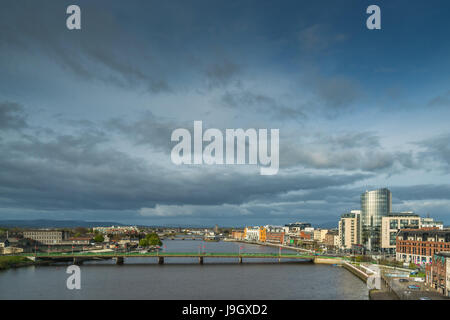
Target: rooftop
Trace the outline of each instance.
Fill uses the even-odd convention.
[[[446,229],[440,230],[436,228],[422,228],[420,229],[404,229],[399,231],[399,235],[402,234],[402,235],[406,233],[409,234],[422,234],[426,233],[429,235],[445,235],[450,234],[450,229]]]
[[[388,215],[388,217],[419,217],[419,215],[414,213],[415,212],[390,212]]]

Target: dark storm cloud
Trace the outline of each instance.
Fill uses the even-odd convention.
[[[446,106],[450,106],[450,90],[441,95],[437,96],[431,100],[429,101],[428,106],[433,107]]]
[[[440,135],[415,143],[426,150],[419,153],[419,158],[425,163],[430,160],[436,162],[441,169],[447,172],[450,172],[450,133]]]
[[[363,174],[335,175],[314,175],[300,174],[278,175],[269,179],[253,174],[242,174],[224,169],[212,169],[194,168],[178,171],[156,163],[147,164],[145,159],[133,158],[124,153],[106,148],[94,147],[98,142],[92,142],[90,137],[71,137],[59,137],[50,143],[37,142],[0,144],[1,159],[0,186],[2,197],[2,207],[16,207],[40,209],[87,209],[136,210],[142,207],[152,207],[157,204],[178,204],[217,205],[227,203],[238,204],[243,202],[293,190],[322,188],[328,186],[337,186],[350,184],[371,177]]]
[[[282,168],[301,165],[308,168],[323,169],[340,169],[352,171],[359,170],[374,172],[398,171],[407,168],[411,168],[416,166],[416,161],[412,152],[396,152],[384,150],[380,144],[378,136],[371,132],[343,132],[335,134],[326,134],[304,135],[296,139],[292,138],[288,138],[280,144],[280,163]]]
[[[0,102],[0,130],[17,129],[22,129],[27,127],[26,115],[22,106],[16,103],[10,102]]]
[[[211,88],[220,87],[224,87],[235,81],[238,85],[239,81],[237,77],[242,71],[240,66],[228,60],[225,60],[221,62],[214,63],[206,67],[205,73],[208,79],[208,86]]]
[[[367,174],[310,174],[294,172],[266,178],[252,172],[246,173],[226,168],[211,167],[203,168],[192,166],[181,168],[171,165],[169,156],[164,152],[166,159],[160,163],[151,158],[154,146],[165,151],[169,130],[167,123],[159,120],[148,112],[145,117],[131,124],[115,119],[110,121],[102,130],[89,121],[72,121],[77,129],[73,134],[65,134],[52,131],[45,137],[30,134],[26,134],[0,142],[0,190],[1,196],[0,207],[42,210],[138,210],[142,208],[151,208],[157,205],[208,205],[241,204],[297,190],[311,190],[334,186],[345,186],[372,177]],[[114,138],[107,132],[113,128],[124,136],[127,132],[138,143],[149,144],[149,159],[131,155],[113,148]]]
[[[136,120],[127,121],[127,120],[120,118],[114,118],[106,121],[105,128],[111,132],[118,133],[118,134],[131,140],[135,145],[146,145],[154,147],[159,150],[169,153],[173,145],[170,139],[172,131],[180,127],[184,127],[188,124],[177,123],[168,120],[160,119],[155,116],[150,112],[145,112]]]
[[[348,36],[342,33],[336,33],[328,26],[321,24],[315,24],[305,28],[300,32],[299,37],[300,44],[301,48],[309,54],[314,54],[323,53],[336,44],[347,40]]]
[[[396,198],[402,201],[409,200],[427,200],[431,199],[435,200],[442,199],[450,200],[450,185],[446,184],[442,185],[438,184],[435,185],[429,184],[427,185],[401,186],[393,187],[390,188]]]
[[[53,217],[69,212],[79,217],[100,215],[104,218],[142,213],[142,217],[196,217],[201,225],[201,219],[232,218],[230,225],[247,218],[259,224],[281,221],[283,217],[303,217],[316,221],[337,217],[342,211],[359,208],[359,197],[366,183],[409,183],[423,177],[427,184],[435,178],[444,184],[450,165],[449,136],[444,135],[409,146],[405,133],[419,116],[414,109],[400,110],[388,104],[389,112],[379,113],[379,103],[390,99],[383,94],[400,85],[404,93],[395,97],[395,103],[408,105],[406,98],[421,106],[447,106],[449,95],[445,90],[429,102],[421,89],[444,84],[448,68],[447,23],[443,1],[432,14],[434,20],[420,19],[413,33],[395,27],[381,33],[367,33],[364,22],[364,4],[357,0],[345,4],[330,0],[317,2],[297,1],[270,2],[266,1],[104,1],[76,0],[82,10],[82,31],[68,31],[65,26],[67,0],[3,0],[0,16],[0,101],[16,101],[0,103],[0,212],[10,209],[23,217],[44,211]],[[193,128],[183,120],[192,117],[217,126],[246,127],[250,124],[263,124],[270,128],[280,128],[280,173],[273,177],[261,177],[253,167],[199,166],[175,166],[170,162],[171,134],[175,128]],[[411,202],[413,196],[446,200],[447,185],[424,185],[393,188],[397,203]],[[385,13],[398,15],[421,10],[416,5],[403,1]],[[420,121],[424,135],[439,129],[433,122]],[[412,75],[410,68],[417,64],[427,71]],[[435,120],[445,126],[446,109]],[[438,21],[440,28],[429,27]]]
[[[156,70],[148,70],[144,71],[141,67],[142,57],[136,54],[144,49],[131,35],[125,32],[116,18],[94,4],[85,4],[82,13],[83,26],[87,26],[85,32],[83,27],[81,31],[69,32],[65,27],[65,11],[69,3],[50,1],[9,1],[3,5],[3,9],[0,13],[0,46],[3,50],[38,51],[40,55],[46,56],[85,80],[97,80],[123,87],[128,87],[144,85],[144,89],[154,93],[170,90],[169,85],[161,74]],[[127,44],[117,48],[118,40]]]
[[[298,105],[296,108],[294,107],[287,106],[277,101],[277,99],[265,94],[255,93],[249,90],[237,90],[233,91],[227,91],[222,95],[221,100],[222,104],[237,110],[244,108],[250,108],[259,114],[268,116],[272,119],[283,120],[291,119],[298,120],[303,120],[307,117],[302,105]]]
[[[315,94],[318,102],[322,107],[326,107],[322,111],[326,117],[331,117],[336,116],[343,110],[349,110],[357,100],[361,98],[363,94],[362,90],[356,82],[347,76],[341,75],[323,76],[316,73],[310,73],[306,78],[306,85],[311,88],[311,92]]]

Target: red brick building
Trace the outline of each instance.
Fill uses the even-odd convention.
[[[311,240],[312,238],[312,234],[309,232],[301,231],[300,234],[300,239],[305,240]]]
[[[410,262],[417,264],[428,264],[432,262],[432,258],[435,253],[450,251],[450,229],[439,230],[435,228],[423,228],[421,229],[406,229],[399,231],[396,241],[396,257],[397,261]]]
[[[284,239],[285,233],[283,232],[266,232],[266,242],[282,244],[284,243]]]
[[[449,276],[447,268],[449,264],[447,260],[450,260],[450,252],[444,252],[440,253],[435,253],[432,259],[432,263],[426,266],[426,284],[435,289],[444,295],[448,294],[450,290],[447,286],[448,282],[448,276]]]

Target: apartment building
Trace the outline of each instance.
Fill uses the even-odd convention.
[[[411,262],[418,264],[424,264],[431,263],[434,254],[440,252],[446,252],[450,251],[450,229],[445,229],[441,230],[430,228],[422,228],[420,229],[410,229],[400,230],[397,236],[396,247],[396,258],[398,261]]]
[[[338,231],[339,239],[339,248],[343,250],[351,250],[353,244],[360,244],[361,214],[361,210],[352,210],[351,212],[342,214],[339,223]]]
[[[381,218],[381,251],[388,253],[395,253],[396,247],[396,241],[398,232],[402,229],[420,229],[420,224],[421,218],[416,214],[412,212],[403,212],[397,213],[393,212],[388,214],[389,215]]]

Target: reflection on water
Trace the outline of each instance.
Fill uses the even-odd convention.
[[[87,262],[81,266],[81,290],[67,290],[66,281],[69,275],[65,273],[66,265],[30,267],[8,270],[0,273],[0,299],[367,299],[368,293],[364,283],[346,270],[338,267],[300,263],[257,263],[266,261],[246,261],[241,265],[234,259],[205,259],[204,265],[198,265],[197,259],[183,258],[165,258],[165,265],[157,265],[156,258],[127,258],[124,266],[116,266],[112,260],[93,262]],[[278,248],[228,242],[206,242],[187,240],[165,240],[166,251],[175,252],[197,252],[202,249],[208,252],[239,252],[239,247],[242,246],[242,252],[278,252]]]

